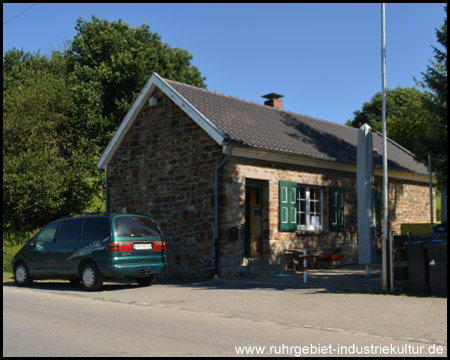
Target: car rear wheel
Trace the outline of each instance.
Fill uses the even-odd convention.
[[[18,286],[26,286],[30,285],[33,281],[33,280],[27,269],[26,265],[22,262],[18,264],[17,264],[14,269],[14,277],[15,281]]]
[[[96,291],[102,288],[104,278],[98,269],[94,262],[90,262],[83,266],[81,274],[81,279],[82,285],[85,290],[92,291]]]
[[[152,285],[155,281],[157,277],[157,274],[152,274],[149,276],[145,277],[135,278],[135,279],[139,286],[143,287]]]

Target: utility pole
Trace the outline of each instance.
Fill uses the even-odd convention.
[[[388,276],[387,272],[388,268],[387,259],[388,246],[387,246],[389,230],[388,221],[388,179],[387,156],[386,119],[386,53],[385,30],[385,3],[382,3],[382,120],[383,142],[383,204],[384,226],[384,236],[382,242],[382,287],[386,292],[388,288]]]

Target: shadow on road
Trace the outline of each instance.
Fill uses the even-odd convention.
[[[34,289],[54,291],[73,292],[86,292],[83,288],[81,284],[72,284],[68,281],[64,280],[41,280],[37,281],[34,281],[32,285],[29,286],[29,288]],[[105,282],[101,290],[99,291],[114,291],[130,289],[139,287],[135,281],[129,280],[125,280],[118,282]],[[16,285],[12,279],[11,281],[4,281],[2,286],[10,286],[15,287]]]
[[[372,268],[370,277],[365,275],[365,266],[354,265],[343,268],[330,270],[315,269],[308,271],[307,284],[303,283],[303,273],[299,272],[291,276],[274,276],[254,278],[241,278],[193,279],[158,279],[152,286],[145,288],[140,288],[136,282],[130,279],[106,281],[100,292],[112,292],[139,289],[143,291],[158,291],[158,287],[173,287],[205,290],[209,289],[216,290],[238,290],[255,289],[279,291],[285,291],[302,289],[311,294],[316,293],[332,293],[341,294],[350,293],[385,295],[395,295],[423,297],[430,296],[429,294],[389,293],[381,289],[381,271],[378,265]],[[87,293],[80,284],[73,285],[69,281],[61,280],[40,280],[34,282],[30,287],[40,290]],[[16,286],[13,280],[4,280],[3,286]]]

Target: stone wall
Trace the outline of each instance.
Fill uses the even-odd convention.
[[[430,198],[429,187],[427,184],[403,181],[395,181],[389,180],[389,219],[391,228],[396,234],[400,234],[401,230],[401,224],[414,223],[427,223],[431,222],[430,215]],[[433,188],[434,219],[436,219],[436,195],[435,188]],[[382,185],[382,177],[378,180]]]
[[[110,186],[110,211],[147,214],[154,218],[163,231],[167,244],[168,268],[164,275],[187,277],[212,275],[214,270],[214,244],[213,239],[214,217],[214,169],[223,157],[222,150],[206,133],[175,104],[159,90],[154,93],[159,102],[154,106],[145,105],[123,140],[108,166],[108,179]]]

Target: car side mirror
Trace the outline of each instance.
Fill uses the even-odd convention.
[[[27,240],[28,245],[32,247],[36,247],[36,240],[37,239],[33,238],[29,240]]]

